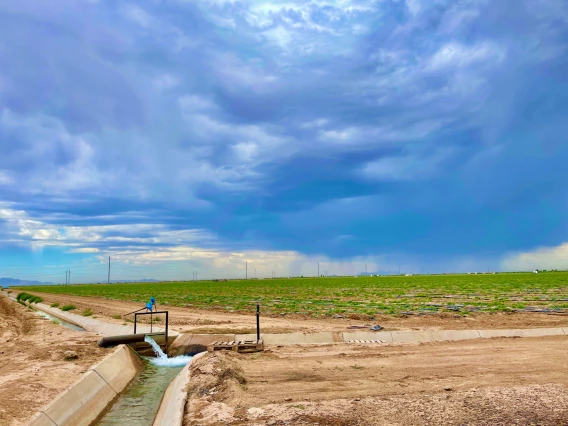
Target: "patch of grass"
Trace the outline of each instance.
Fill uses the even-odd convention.
[[[30,294],[25,292],[21,292],[16,296],[16,300],[21,303],[23,303],[29,299],[29,298],[33,296],[31,295]]]
[[[44,299],[39,296],[35,296],[25,292],[24,292],[17,294],[16,300],[20,303],[25,304],[26,301],[31,304],[32,303],[39,303],[43,301],[43,300]]]
[[[91,316],[93,313],[91,309],[87,308],[88,309],[85,309],[82,313],[83,316]]]
[[[117,315],[112,315],[112,318],[119,320],[123,318],[122,317],[120,314],[115,314]]]
[[[62,307],[61,308],[62,311],[68,311],[77,309],[75,305],[69,304],[67,305],[65,305]]]
[[[52,304],[51,302],[50,307],[59,307],[60,305],[59,303],[55,302],[53,303]]]

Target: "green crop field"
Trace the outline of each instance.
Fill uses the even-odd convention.
[[[263,314],[294,314],[321,317],[335,315],[364,317],[380,314],[422,313],[447,311],[465,314],[478,311],[488,312],[521,310],[526,311],[545,310],[568,311],[568,272],[547,272],[538,274],[526,273],[507,273],[497,274],[364,277],[304,278],[254,280],[234,280],[223,282],[204,281],[94,285],[51,286],[33,287],[33,291],[49,293],[67,294],[133,301],[143,303],[153,296],[157,299],[158,307],[166,305],[240,312],[254,312],[256,302],[261,303]]]

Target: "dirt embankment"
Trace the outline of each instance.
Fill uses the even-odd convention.
[[[372,322],[351,318],[334,318],[318,319],[298,316],[266,317],[261,315],[261,327],[263,333],[317,332],[322,331],[346,331],[348,326],[367,324],[379,324],[389,331],[398,330],[440,330],[537,328],[548,327],[568,327],[568,316],[537,313],[473,313],[465,316],[451,313],[436,314],[400,316],[384,315],[376,316]],[[199,310],[188,308],[160,305],[158,300],[158,308],[168,310],[171,328],[180,332],[223,334],[242,334],[255,333],[255,314],[241,314]],[[30,288],[27,292],[39,295],[45,299],[46,303],[75,304],[79,313],[88,308],[106,322],[125,323],[121,316],[143,307],[140,303],[99,298],[31,292]]]
[[[491,339],[462,342],[385,347],[342,344],[331,345],[274,347],[264,353],[244,354],[217,352],[199,359],[191,368],[192,375],[184,425],[375,425],[568,425],[568,365],[565,354],[568,344],[568,336],[542,338]]]
[[[0,426],[14,426],[24,424],[43,406],[55,398],[58,394],[75,381],[91,366],[101,360],[109,351],[97,347],[97,335],[69,330],[48,320],[40,318],[29,309],[9,299],[0,292]],[[75,359],[66,360],[66,353],[78,357]]]

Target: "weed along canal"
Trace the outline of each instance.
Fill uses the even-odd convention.
[[[143,426],[148,426],[152,425],[164,393],[169,385],[187,363],[191,361],[192,356],[180,356],[169,359],[157,343],[147,335],[144,341],[150,344],[156,353],[156,357],[142,357],[144,361],[144,368],[138,378],[133,381],[129,387],[119,398],[113,406],[98,423],[99,426],[116,426],[120,425]]]

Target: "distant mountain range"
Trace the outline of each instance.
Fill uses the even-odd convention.
[[[12,278],[0,278],[0,286],[17,286],[38,285],[51,285],[54,283],[48,282],[44,282],[29,280],[23,280]]]
[[[0,287],[19,286],[47,285],[61,285],[56,283],[48,282],[44,282],[29,280],[23,280],[12,278],[0,278]],[[139,279],[137,280],[111,280],[111,284],[114,283],[127,283],[134,282],[132,283],[141,282],[160,282],[159,280],[151,279]],[[107,284],[105,282],[100,284]]]

